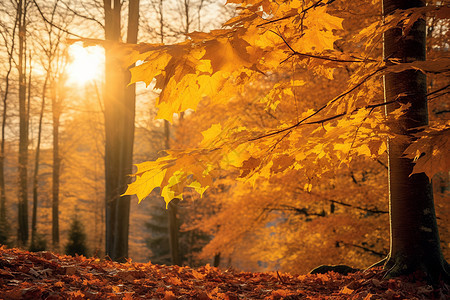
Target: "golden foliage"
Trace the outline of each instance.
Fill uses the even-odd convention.
[[[161,90],[158,102],[158,117],[171,121],[175,113],[198,109],[201,100],[207,99],[211,105],[222,105],[225,110],[236,107],[240,95],[246,95],[246,90],[255,86],[260,87],[257,95],[253,95],[248,105],[263,105],[264,112],[275,118],[264,126],[255,126],[236,113],[205,130],[198,149],[172,152],[168,156],[138,166],[137,180],[129,186],[126,194],[137,194],[140,201],[157,186],[162,186],[161,192],[167,202],[174,197],[181,197],[185,188],[191,187],[202,193],[213,181],[217,172],[223,170],[234,173],[238,180],[255,184],[260,180],[296,171],[306,191],[312,190],[311,179],[334,175],[336,168],[349,165],[358,155],[376,159],[386,151],[386,138],[405,138],[392,134],[389,123],[401,115],[405,106],[386,117],[381,89],[381,77],[388,72],[398,72],[412,68],[425,72],[449,74],[448,57],[440,57],[424,62],[401,63],[389,59],[383,60],[375,50],[383,32],[400,23],[407,32],[414,21],[425,13],[439,15],[442,8],[431,5],[424,8],[401,11],[388,17],[383,22],[376,18],[349,37],[347,33],[356,29],[346,28],[346,13],[342,13],[338,4],[321,1],[288,1],[280,2],[265,0],[261,1],[229,1],[239,5],[239,14],[225,24],[224,28],[206,33],[192,32],[186,42],[172,45],[135,45],[131,58],[139,57],[144,63],[132,69],[132,81],[155,82],[155,88]],[[433,172],[445,169],[449,165],[438,162],[445,159],[445,151],[433,149],[426,159],[419,160],[415,171],[424,171],[431,176]],[[319,98],[320,91],[314,90],[316,97],[310,95],[312,88],[317,88],[317,76],[324,78],[325,82],[333,80],[339,84],[333,95],[325,93],[327,98]],[[425,141],[433,138],[431,131],[424,131],[422,136],[410,150],[416,153]],[[435,134],[433,142],[446,147],[448,139],[440,140],[442,135]],[[445,168],[423,167],[422,163],[433,165],[435,160]],[[304,99],[311,101],[305,105]]]

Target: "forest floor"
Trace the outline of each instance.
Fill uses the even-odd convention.
[[[325,274],[293,275],[275,272],[260,273],[240,272],[205,266],[195,269],[186,267],[154,265],[150,263],[120,263],[92,258],[76,257],[57,255],[50,252],[40,252],[34,253],[0,246],[0,299],[184,299],[227,299],[231,300],[246,299],[420,299],[448,299],[448,286],[435,289],[423,282],[410,283],[407,278],[399,279],[382,280],[383,273],[380,268],[375,268],[363,273],[359,272],[345,276],[332,272]]]

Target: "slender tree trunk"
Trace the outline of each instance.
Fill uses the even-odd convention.
[[[444,278],[448,280],[448,266],[443,257],[441,249],[435,213],[431,181],[424,173],[411,175],[414,165],[413,161],[402,156],[405,150],[411,142],[401,140],[391,139],[388,146],[389,164],[390,214],[391,229],[390,252],[385,265],[388,277],[412,273],[416,271],[423,271],[431,282],[435,282]],[[384,81],[385,97],[386,102],[398,99],[398,103],[386,107],[388,113],[398,108],[400,103],[411,105],[404,116],[395,124],[395,134],[410,135],[417,132],[417,127],[428,125],[428,118],[426,90],[426,76],[421,72],[414,70],[408,70],[400,73],[392,73],[385,75]],[[384,59],[398,59],[402,62],[408,62],[427,59],[425,46],[426,30],[425,18],[417,20],[405,37],[402,31],[402,24],[387,31],[384,36]],[[383,13],[385,17],[398,9],[405,9],[425,6],[425,0],[383,0]]]
[[[26,68],[26,7],[27,5],[26,0],[18,0],[19,40],[19,60],[18,64],[19,78],[19,156],[18,160],[19,164],[19,176],[18,209],[18,244],[24,246],[28,240],[28,204],[27,181],[28,149],[28,122],[26,96],[26,76],[25,72]]]
[[[182,262],[181,261],[181,256],[179,250],[179,224],[177,216],[177,211],[178,211],[177,207],[178,199],[173,199],[169,204],[166,211],[168,218],[168,223],[169,245],[170,253],[172,264],[181,266]],[[166,119],[164,122],[165,148],[166,149],[170,149],[170,124]]]
[[[58,251],[59,249],[60,238],[59,233],[59,196],[60,178],[61,160],[59,150],[59,132],[61,109],[61,102],[60,95],[58,93],[58,84],[55,82],[53,82],[52,87],[52,118],[53,154],[52,182],[52,246],[54,250]]]
[[[15,38],[16,30],[18,23],[18,15],[16,15],[15,23],[13,28],[12,35],[11,47],[8,51],[8,67],[5,78],[5,88],[2,103],[3,108],[2,115],[1,139],[0,146],[0,244],[6,244],[8,241],[9,232],[9,228],[8,223],[6,217],[6,206],[7,198],[6,200],[5,179],[4,165],[5,161],[5,133],[7,117],[7,113],[8,107],[7,102],[9,94],[10,82],[10,75],[12,70],[13,64],[13,58],[15,47]]]
[[[184,0],[184,4],[185,22],[185,34],[189,33],[190,25],[191,22],[190,17],[190,0]]]
[[[177,207],[175,201],[171,201],[168,206],[166,211],[168,219],[168,223],[169,245],[170,253],[172,264],[177,265],[181,265],[181,256],[179,252],[179,225],[177,217]],[[160,42],[164,43],[165,34],[164,33],[164,21],[163,4],[163,0],[159,0],[160,34]],[[170,149],[170,126],[169,122],[165,119],[164,126],[165,149]]]
[[[176,204],[178,199],[174,199],[169,203],[167,211],[168,215],[169,243],[171,255],[172,264],[181,266],[182,262],[181,257],[179,250],[179,224],[177,216],[177,206]]]
[[[35,153],[35,161],[33,177],[33,202],[32,213],[31,236],[31,242],[33,245],[36,241],[37,216],[38,196],[38,180],[39,170],[40,150],[42,131],[42,125],[44,113],[45,103],[45,96],[47,87],[48,77],[49,72],[48,71],[44,81],[42,93],[42,97],[41,108],[39,117],[38,132],[37,143]]]
[[[221,258],[221,254],[219,251],[218,253],[214,255],[213,266],[215,267],[219,267]]]
[[[121,64],[112,49],[105,49],[106,76],[105,81],[105,200],[106,226],[106,254],[114,260],[123,261],[128,257],[128,241],[130,196],[120,197],[125,191],[130,179],[128,175],[131,174],[134,136],[135,102],[135,86],[126,87],[130,79],[128,70],[118,68]],[[105,39],[116,42],[120,41],[120,18],[121,4],[119,0],[104,0],[105,18]],[[136,43],[138,31],[139,0],[130,0],[129,5],[128,30],[127,43]]]
[[[160,42],[163,43],[164,43],[164,21],[163,4],[163,0],[160,0],[159,3],[159,8],[160,26]]]
[[[52,184],[52,244],[53,250],[59,251],[59,182],[61,167],[61,159],[59,153],[59,126],[61,114],[61,99],[58,99],[58,84],[54,81],[52,84],[52,118],[53,154]]]

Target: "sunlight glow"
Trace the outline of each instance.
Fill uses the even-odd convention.
[[[69,47],[68,53],[69,55],[69,63],[67,71],[68,75],[68,83],[74,83],[78,84],[83,85],[90,81],[97,79],[103,74],[104,68],[104,51],[102,47],[96,46],[84,47],[77,42]]]

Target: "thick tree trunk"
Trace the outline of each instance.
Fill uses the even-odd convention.
[[[28,225],[28,203],[27,180],[28,150],[28,121],[26,97],[26,25],[26,9],[27,5],[26,0],[19,0],[18,3],[19,37],[19,61],[18,65],[19,77],[19,154],[18,163],[19,175],[18,208],[18,241],[19,245],[26,245],[29,236]]]
[[[136,98],[135,85],[127,86],[131,78],[131,75],[128,70],[123,70],[125,81],[122,87],[125,91],[119,118],[119,123],[121,124],[120,139],[120,145],[121,149],[119,187],[120,194],[124,193],[127,186],[130,182],[129,174],[132,174],[132,165],[135,124],[135,100]],[[130,195],[119,197],[116,204],[116,218],[115,229],[116,237],[114,241],[114,249],[115,255],[118,260],[122,260],[128,256],[129,212],[130,214]],[[129,0],[128,16],[127,43],[137,43],[139,12],[139,0]]]
[[[114,54],[111,49],[105,48],[105,85],[104,94],[105,116],[105,234],[105,254],[114,259],[115,255],[113,250],[114,244],[114,230],[116,214],[116,209],[115,204],[119,196],[117,191],[119,172],[118,168],[119,154],[117,133],[119,129],[117,123],[116,108],[118,105],[118,99],[121,98],[121,89],[118,88],[122,81],[120,72],[116,72],[119,64],[115,60]],[[105,20],[105,39],[112,41],[120,41],[120,12],[121,6],[119,1],[104,0]]]
[[[105,179],[106,235],[106,254],[114,260],[123,261],[128,257],[128,240],[130,201],[130,196],[120,197],[125,191],[130,179],[128,175],[132,172],[132,160],[134,137],[135,99],[135,85],[126,87],[130,79],[128,70],[120,69],[120,62],[111,49],[105,49],[106,59],[105,106]],[[120,17],[121,5],[119,0],[114,0],[113,4],[110,0],[104,0],[105,14],[105,39],[113,41],[120,41]],[[129,10],[127,43],[136,43],[138,30],[139,0],[130,0],[129,5]]]
[[[447,265],[442,255],[435,213],[431,181],[424,173],[411,175],[414,164],[412,160],[402,156],[410,141],[391,139],[388,146],[389,164],[390,217],[391,231],[390,252],[385,265],[388,277],[410,274],[416,271],[423,271],[431,282],[436,282],[442,278],[449,279],[446,271]],[[415,70],[408,70],[403,72],[386,74],[384,79],[385,101],[392,101],[398,99],[398,103],[386,106],[387,114],[399,107],[400,103],[411,105],[404,116],[397,121],[394,129],[396,134],[410,135],[417,131],[417,127],[428,125],[426,77],[423,73]],[[401,24],[396,28],[389,29],[384,36],[384,59],[398,59],[402,62],[409,62],[419,60],[425,60],[425,50],[426,25],[424,19],[419,19],[405,37],[402,30]],[[385,17],[398,9],[405,9],[424,6],[426,1],[416,0],[383,0],[383,13]]]

